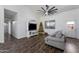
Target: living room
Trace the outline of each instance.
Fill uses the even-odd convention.
[[[11,52],[9,53],[14,52],[12,53],[16,52],[20,52],[23,53],[21,52],[30,53],[55,53],[53,52],[58,53],[64,53],[69,52],[67,53],[76,52],[74,53],[79,52],[78,46],[77,46],[79,42],[79,35],[78,37],[79,33],[79,25],[78,27],[79,23],[78,17],[79,13],[79,5],[61,5],[63,6],[59,5],[13,5],[15,6],[11,5],[0,5],[0,18],[1,16],[0,21],[1,21],[0,24],[0,29],[1,27],[0,31],[1,35],[0,33],[0,53],[1,51],[6,53],[7,52]],[[52,8],[53,13],[45,14],[45,9],[47,13],[47,11],[46,8],[50,9]],[[6,26],[7,26],[8,29],[6,30]],[[5,33],[6,31],[7,31],[6,36]],[[6,25],[6,24],[8,24],[10,25]],[[59,38],[60,35],[61,38]],[[57,37],[55,37],[56,35]],[[57,11],[54,11],[55,10]],[[8,19],[10,20],[7,20]]]

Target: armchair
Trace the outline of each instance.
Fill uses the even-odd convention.
[[[56,31],[54,35],[50,35],[45,38],[45,43],[49,45],[53,46],[60,49],[64,50],[64,36],[61,31],[57,31],[57,33]]]

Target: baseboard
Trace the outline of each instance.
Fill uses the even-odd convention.
[[[20,37],[22,38],[17,38],[20,39],[24,39],[28,37]]]
[[[0,41],[1,44],[5,42],[4,41],[3,39],[2,41]]]
[[[73,39],[77,39],[79,38],[69,37],[65,37],[68,38]]]
[[[10,34],[10,35],[16,39],[19,39],[14,36]]]

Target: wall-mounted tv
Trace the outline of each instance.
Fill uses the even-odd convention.
[[[29,30],[36,30],[37,26],[37,24],[31,23],[29,23]]]

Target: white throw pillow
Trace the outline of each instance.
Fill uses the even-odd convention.
[[[61,38],[62,34],[61,30],[60,32],[59,30],[56,34],[56,38]]]

